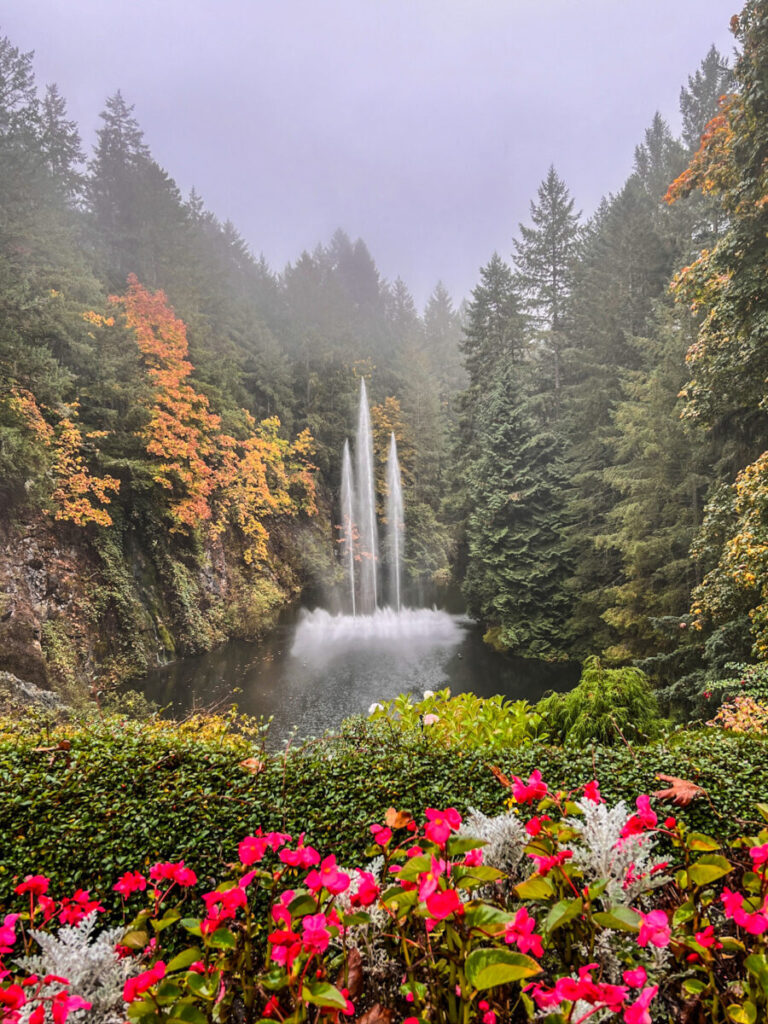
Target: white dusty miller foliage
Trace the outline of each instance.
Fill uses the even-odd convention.
[[[69,1020],[87,1022],[91,1024],[117,1024],[125,1020],[123,996],[123,989],[126,979],[137,969],[131,958],[119,959],[114,947],[123,934],[124,928],[105,930],[93,935],[98,915],[94,911],[76,925],[61,927],[56,934],[39,931],[30,932],[42,951],[38,954],[19,958],[16,962],[23,970],[42,976],[50,974],[68,979],[70,992],[93,1004],[90,1011],[77,1011],[71,1014]],[[60,990],[61,986],[55,985],[41,993],[46,996]]]
[[[582,813],[581,817],[569,817],[565,823],[581,836],[581,843],[572,843],[573,861],[583,872],[587,882],[608,879],[606,894],[611,902],[627,905],[636,900],[639,895],[665,883],[669,879],[660,870],[650,873],[661,864],[653,858],[655,842],[652,836],[644,834],[622,838],[621,834],[630,816],[626,805],[621,801],[613,807],[584,798],[576,802]]]
[[[464,820],[458,835],[484,840],[486,844],[483,848],[484,863],[512,875],[522,860],[524,848],[530,839],[521,821],[512,810],[495,817],[488,817],[478,810],[470,808],[467,816]]]

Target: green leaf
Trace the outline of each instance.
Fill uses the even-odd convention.
[[[150,922],[153,929],[158,934],[177,922],[181,920],[181,913],[177,908],[172,908],[166,912],[160,920],[152,919]]]
[[[697,888],[711,883],[727,874],[732,870],[732,866],[726,858],[720,855],[710,854],[700,858],[688,868],[688,874],[691,881]]]
[[[213,1000],[218,990],[218,973],[213,976],[205,976],[194,973],[188,973],[186,980],[186,984],[189,990],[197,997],[204,1000],[209,1001]]]
[[[120,940],[122,945],[134,950],[139,950],[144,948],[149,942],[149,937],[147,932],[142,930],[136,930],[134,931],[128,931]]]
[[[700,979],[694,978],[688,978],[683,983],[683,987],[685,991],[693,995],[699,994],[701,992],[707,987],[706,983]]]
[[[469,928],[477,928],[491,934],[496,934],[504,930],[506,924],[514,920],[514,915],[508,913],[493,905],[479,901],[473,901],[466,904],[463,918],[465,925]]]
[[[446,848],[446,855],[451,858],[460,856],[472,850],[483,847],[488,844],[483,840],[469,837],[455,836],[448,840]]]
[[[554,890],[550,882],[543,876],[536,874],[515,886],[515,891],[520,899],[545,900],[554,896]]]
[[[544,926],[545,930],[551,933],[581,914],[583,910],[583,903],[581,899],[571,898],[573,899],[562,899],[552,907],[546,919]]]
[[[142,1001],[131,1002],[127,1009],[127,1015],[132,1019],[146,1018],[149,1015],[155,1015],[156,1009],[154,1005],[151,1001]]]
[[[470,953],[466,961],[465,968],[468,981],[476,990],[484,990],[537,975],[543,970],[536,961],[526,955],[502,949],[491,948],[489,949],[477,949]]]
[[[593,915],[593,920],[597,923],[606,928],[631,932],[638,932],[641,918],[637,912],[628,907],[618,905],[613,907],[608,912],[598,912]]]
[[[168,1019],[170,1024],[175,1024],[175,1022],[181,1022],[181,1024],[208,1024],[207,1017],[195,1006],[189,1003],[179,1002],[172,1008]]]
[[[191,947],[181,952],[170,961],[167,966],[167,972],[169,973],[186,968],[191,964],[199,960],[203,960],[203,953],[196,947]]]
[[[726,1011],[730,1021],[734,1022],[734,1024],[754,1024],[757,1018],[757,1011],[756,1006],[749,1000],[742,1005],[734,1004],[729,1004]]]
[[[675,910],[673,917],[673,925],[679,925],[689,920],[696,914],[696,907],[692,898],[689,898]]]
[[[479,865],[475,867],[466,867],[456,866],[452,869],[451,874],[452,878],[461,886],[465,888],[468,887],[463,883],[468,879],[473,879],[479,884],[493,882],[503,877],[503,873],[499,870],[486,865]]]
[[[407,861],[399,871],[396,878],[401,881],[416,881],[421,873],[431,870],[432,858],[427,855],[420,855],[414,857]]]
[[[235,935],[228,928],[219,928],[210,935],[209,943],[214,947],[221,949],[232,949],[236,948],[237,940]]]
[[[759,954],[755,953],[746,958],[744,962],[747,969],[757,981],[762,989],[764,994],[768,995],[768,961],[765,954]]]
[[[302,893],[295,897],[288,905],[288,909],[292,917],[302,917],[307,915],[316,913],[318,909],[316,900],[307,893]]]
[[[346,999],[334,985],[323,981],[310,981],[303,984],[301,995],[305,1002],[322,1007],[328,1007],[336,1009],[346,1009]]]
[[[201,919],[188,917],[180,920],[180,925],[189,933],[197,937],[202,937],[201,924]]]
[[[721,844],[714,839],[701,833],[692,832],[687,838],[687,845],[692,850],[704,852],[711,852],[721,849]]]

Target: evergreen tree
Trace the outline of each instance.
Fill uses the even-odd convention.
[[[78,169],[84,159],[79,131],[75,122],[66,118],[66,103],[56,84],[47,86],[40,113],[41,129],[41,147],[49,169],[52,175],[71,197],[77,197],[83,186],[83,178]]]
[[[574,213],[574,200],[552,165],[537,192],[538,201],[530,204],[531,227],[519,224],[520,238],[514,242],[517,287],[525,302],[525,308],[538,332],[557,406],[560,397],[563,352],[566,342],[564,333],[567,298],[571,289],[573,261],[578,230],[579,214]]]
[[[713,44],[695,74],[688,77],[688,85],[681,88],[680,99],[680,109],[682,120],[682,140],[691,155],[698,149],[702,135],[709,121],[716,115],[721,98],[732,91],[735,83],[733,72],[727,61]]]
[[[563,584],[570,570],[565,536],[566,518],[563,502],[565,482],[561,442],[553,432],[542,425],[538,402],[527,394],[525,367],[506,361],[489,382],[477,416],[481,453],[469,469],[467,541],[467,570],[462,588],[470,612],[487,626],[486,639],[495,646],[521,656],[551,659],[566,657],[569,602]]]

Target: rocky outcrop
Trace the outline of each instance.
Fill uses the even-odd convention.
[[[44,689],[19,678],[8,672],[0,671],[0,712],[10,714],[20,710],[34,707],[49,712],[59,712],[65,710],[66,706],[57,694],[50,690]]]

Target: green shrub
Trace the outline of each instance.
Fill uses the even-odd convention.
[[[729,837],[737,827],[736,819],[752,818],[755,803],[768,800],[765,741],[712,729],[681,733],[637,750],[596,746],[592,749],[552,747],[538,740],[502,750],[450,747],[430,741],[418,732],[404,734],[379,722],[351,721],[339,735],[278,754],[263,754],[260,728],[235,733],[226,719],[202,717],[180,725],[163,721],[134,722],[121,715],[49,728],[43,723],[0,722],[0,905],[7,903],[15,875],[22,878],[33,868],[54,878],[61,889],[93,886],[105,894],[118,876],[146,861],[187,859],[204,876],[213,876],[231,859],[241,837],[259,826],[297,834],[306,829],[308,842],[333,851],[342,864],[361,856],[370,839],[368,828],[390,805],[415,809],[453,805],[463,812],[470,806],[487,813],[500,813],[508,795],[489,771],[489,764],[525,779],[537,767],[552,788],[571,789],[600,777],[606,799],[634,801],[636,794],[659,788],[656,773],[680,776],[707,788],[708,797],[675,814],[697,830]],[[259,765],[241,766],[242,761],[256,757]]]
[[[373,705],[368,719],[405,734],[422,735],[426,740],[443,745],[493,749],[521,745],[543,734],[540,728],[541,716],[525,701],[509,701],[500,696],[484,699],[472,693],[464,693],[452,698],[448,689],[435,692],[426,690],[422,700],[414,702],[409,694],[404,694],[386,703]]]
[[[583,746],[593,743],[613,745],[630,741],[646,741],[658,735],[661,723],[655,696],[649,680],[641,670],[633,667],[605,668],[597,656],[586,659],[579,684],[567,694],[553,694],[539,701],[535,708],[541,716],[544,727],[553,741]]]

